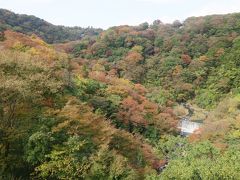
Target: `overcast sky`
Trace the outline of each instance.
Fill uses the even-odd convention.
[[[117,25],[136,25],[146,21],[150,23],[154,20],[159,19],[166,23],[171,22],[177,19],[179,20],[183,20],[190,16],[199,16],[211,14],[222,14],[234,12],[240,12],[240,0],[0,0],[0,8],[3,8],[11,10],[17,13],[21,13],[25,14],[34,15],[57,25],[78,26],[85,27],[89,26],[105,28]]]

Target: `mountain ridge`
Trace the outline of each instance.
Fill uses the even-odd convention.
[[[24,33],[29,35],[34,34],[38,35],[40,37],[44,40],[49,43],[56,43],[76,40],[80,39],[84,36],[91,36],[98,35],[102,30],[103,29],[88,27],[89,28],[73,27],[68,27],[60,25],[54,25],[48,22],[33,15],[19,14],[17,14],[11,11],[4,9],[0,9],[0,30],[2,29],[3,30],[10,29],[15,31]]]

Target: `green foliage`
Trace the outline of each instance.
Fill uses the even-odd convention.
[[[58,99],[58,94],[63,84],[55,75],[46,64],[42,63],[38,58],[34,58],[26,54],[7,51],[2,51],[0,54],[0,67],[1,73],[0,78],[1,82],[0,89],[0,131],[2,135],[0,143],[1,156],[1,174],[6,175],[18,175],[20,174],[24,176],[28,170],[27,165],[24,161],[24,147],[27,140],[32,134],[29,133],[39,125],[36,121],[37,117],[41,115],[47,105],[54,107],[54,102],[50,103],[52,98]],[[48,142],[47,137],[43,133],[32,135],[29,142],[31,147],[29,147],[30,152],[28,161],[34,164],[37,163],[44,154],[48,147],[46,147]],[[57,66],[52,66],[52,70],[55,68],[58,69]]]
[[[168,158],[173,159],[174,159],[183,155],[183,152],[187,149],[189,145],[187,139],[180,137],[181,136],[176,137],[168,135],[163,137],[162,137],[158,143],[156,147],[158,154],[168,155],[167,156]]]
[[[38,177],[44,178],[71,179],[103,179],[101,180],[110,179],[135,179],[135,172],[131,169],[127,163],[126,159],[112,151],[107,148],[107,146],[100,147],[99,151],[94,150],[91,143],[85,140],[80,140],[83,139],[77,136],[74,136],[69,138],[69,139],[65,146],[51,152],[52,153],[46,156],[50,159],[37,167]]]
[[[113,179],[132,180],[137,178],[136,174],[131,168],[128,164],[125,158],[120,155],[118,155],[114,152],[109,150],[108,148],[103,146],[96,155],[95,155],[93,164],[90,170],[89,180],[90,179],[111,180]]]
[[[93,96],[89,102],[90,102],[90,103],[94,108],[94,110],[99,110],[103,112],[107,118],[109,118],[115,114],[118,110],[118,106],[115,106],[111,101],[107,100],[106,99],[105,97],[101,97]]]
[[[201,91],[196,94],[198,94],[195,100],[196,100],[196,103],[201,107],[206,108],[210,108],[214,105],[215,105],[214,103],[218,100],[219,96],[216,92],[210,90],[202,89]]]
[[[101,29],[87,28],[75,27],[71,27],[57,26],[49,23],[41,19],[34,16],[23,15],[19,15],[12,12],[4,9],[0,9],[1,25],[4,29],[11,29],[15,31],[27,34],[35,34],[44,39],[46,42],[51,43],[56,43],[70,41],[80,39],[84,36],[93,36],[97,35],[102,31]]]
[[[87,41],[82,41],[82,42],[78,44],[73,48],[72,52],[76,58],[77,57],[80,56],[82,50],[87,49],[88,45],[89,42]]]
[[[166,105],[167,101],[171,100],[172,99],[174,98],[170,96],[172,95],[169,92],[162,89],[160,89],[156,88],[156,89],[152,91],[153,92],[147,94],[147,97],[152,101],[160,105],[164,105],[162,106]]]
[[[161,175],[161,179],[175,179],[173,178],[188,179],[237,179],[239,176],[239,170],[240,166],[239,161],[239,154],[236,150],[234,153],[231,149],[223,154],[224,155],[219,156],[216,154],[217,150],[212,147],[208,144],[200,144],[193,147],[194,148],[186,153],[186,156],[182,159],[177,159],[172,161],[167,168]]]
[[[105,31],[91,28],[87,28],[55,26],[33,16],[20,15],[4,10],[0,10],[1,21],[0,32],[1,47],[10,51],[3,50],[0,55],[0,179],[98,179],[102,180],[121,179],[182,179],[238,179],[240,175],[240,161],[239,146],[240,128],[239,123],[240,65],[239,14],[209,16],[196,18],[192,17],[181,23],[177,20],[172,24],[165,24],[158,20],[154,21],[152,25],[145,23],[135,26],[125,26],[113,27]],[[176,133],[177,118],[172,107],[180,102],[190,102],[210,111],[205,124],[198,133],[186,138],[172,136]],[[60,58],[54,58],[55,50],[39,39],[34,38],[38,43],[23,35],[10,31],[3,32],[6,28],[27,34],[35,33],[48,42],[53,43],[81,39],[75,42],[55,46],[71,53]],[[43,44],[49,53],[44,54],[38,44]],[[159,170],[168,163],[161,173],[157,174],[155,170]],[[17,43],[11,35],[19,36]]]
[[[88,159],[91,154],[91,150],[92,150],[90,142],[85,141],[81,141],[80,137],[76,136],[75,136],[68,138],[68,142],[66,142],[65,146],[62,147],[52,151],[47,157],[49,160],[46,161],[39,166],[37,168],[38,176],[44,178],[52,178],[63,179],[67,178],[70,179],[81,178],[83,179],[88,168],[89,168],[90,164],[88,161]]]
[[[91,79],[85,79],[78,77],[80,78],[76,78],[76,94],[81,100],[85,101],[90,99],[92,95],[94,95],[99,90],[105,86],[96,81]]]
[[[47,155],[50,151],[52,142],[54,140],[50,133],[48,132],[40,132],[42,131],[34,133],[30,136],[28,142],[26,152],[26,156],[27,161],[33,165],[36,165],[46,160],[46,153]]]
[[[162,37],[157,37],[154,42],[154,45],[157,47],[161,48],[163,45],[164,41]]]
[[[239,175],[239,171],[240,165],[239,160],[239,152],[233,147],[229,147],[226,151],[222,153],[209,142],[204,142],[189,144],[185,139],[168,137],[167,139],[161,140],[157,146],[158,150],[167,154],[170,159],[169,163],[165,170],[158,176],[153,174],[146,177],[146,179],[237,179]]]

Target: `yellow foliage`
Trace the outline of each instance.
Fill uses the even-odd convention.
[[[113,94],[118,95],[122,97],[127,97],[128,95],[128,89],[127,91],[126,87],[122,86],[108,86],[108,88],[106,90],[108,94]]]
[[[33,47],[31,48],[27,51],[27,52],[31,54],[32,55],[40,55],[40,52],[38,51],[39,50]]]
[[[97,63],[92,67],[92,71],[105,71],[105,67],[102,65],[98,63]]]
[[[135,52],[142,53],[143,49],[143,47],[138,45],[134,46],[131,50]]]
[[[208,61],[208,57],[206,56],[201,56],[200,55],[199,60],[204,62]]]
[[[18,41],[14,43],[12,47],[12,49],[23,52],[27,51],[30,47],[26,45],[25,46],[22,42]]]
[[[34,33],[31,37],[32,40],[40,45],[48,47],[49,45],[36,35]]]
[[[55,51],[53,47],[52,47],[46,43],[41,39],[35,35],[32,35],[31,37],[24,34],[8,30],[4,32],[6,40],[2,42],[2,45],[4,49],[11,49],[17,51],[25,52],[31,55],[36,56],[41,56],[42,59],[53,60],[62,59],[60,58],[65,58],[68,56],[64,53],[59,53]]]

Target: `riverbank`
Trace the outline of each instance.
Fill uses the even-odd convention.
[[[208,116],[208,111],[207,111],[203,109],[198,107],[197,105],[188,103],[183,103],[174,107],[174,112],[177,116],[180,119],[187,118],[187,120],[195,122],[204,122],[204,121]]]

